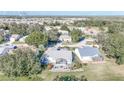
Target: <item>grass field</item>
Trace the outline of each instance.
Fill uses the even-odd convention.
[[[77,77],[81,77],[79,76],[85,75],[89,82],[90,81],[113,81],[118,80],[116,81],[123,80],[124,80],[124,65],[118,65],[113,61],[115,60],[107,60],[105,63],[101,64],[88,64],[87,66],[83,66],[84,71],[80,72],[60,72],[62,73],[58,72],[50,72],[47,70],[43,71],[42,74],[38,75],[38,77],[39,77],[46,81],[51,81],[58,75],[75,75]],[[2,74],[0,74],[0,80],[15,80],[19,81],[20,79],[20,81],[25,80],[33,80],[25,77],[20,77],[15,79],[7,77]],[[35,80],[35,79],[36,78],[32,79]]]
[[[74,75],[78,77],[82,76],[80,75],[85,75],[88,80],[91,81],[111,81],[120,80],[124,80],[124,65],[117,65],[113,60],[109,60],[104,63],[102,64],[88,64],[87,66],[83,66],[84,71],[82,72],[60,72],[62,73],[58,72],[52,72],[44,71],[41,75],[44,80],[52,80],[58,75]]]

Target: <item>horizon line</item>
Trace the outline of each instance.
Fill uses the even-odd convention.
[[[0,16],[124,16],[124,11],[0,11]]]

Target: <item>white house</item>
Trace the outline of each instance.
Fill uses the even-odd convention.
[[[72,42],[72,40],[71,36],[67,35],[60,35],[59,40],[63,42]]]
[[[58,70],[62,69],[61,70],[69,69],[69,65],[73,64],[72,63],[72,52],[66,49],[61,49],[53,48],[49,50],[48,50],[45,54],[48,61],[48,63],[54,64],[53,65],[52,71],[53,70],[60,69]]]
[[[69,32],[65,30],[59,30],[58,32],[63,35],[69,35]]]
[[[16,41],[19,40],[20,36],[21,35],[16,34],[13,34],[12,36],[11,34],[10,41],[12,43]]]
[[[81,62],[85,63],[92,62],[100,62],[104,59],[101,57],[101,54],[98,48],[91,47],[87,46],[84,47],[75,49],[75,54],[77,55]]]
[[[48,59],[50,64],[51,63],[56,64],[59,60],[60,62],[62,58],[64,60],[68,63],[66,64],[71,64],[72,62],[72,52],[66,49],[62,49],[52,48],[52,49],[47,51],[46,55],[48,56],[46,56]]]

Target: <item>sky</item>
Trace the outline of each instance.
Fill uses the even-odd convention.
[[[20,16],[24,15],[22,16],[124,16],[124,11],[0,11],[0,15],[2,16],[3,15],[11,16],[9,15],[13,16],[16,15]]]

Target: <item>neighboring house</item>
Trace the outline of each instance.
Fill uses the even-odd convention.
[[[10,36],[10,34],[6,34],[5,36],[4,34],[4,40],[6,41],[10,41],[11,34]]]
[[[10,50],[9,49],[4,47],[0,47],[0,56],[2,56],[6,54],[8,54],[6,53]]]
[[[67,35],[60,35],[59,40],[63,42],[69,42],[67,43],[72,42],[72,40],[71,36]]]
[[[46,31],[53,29],[49,26],[46,26],[44,27]]]
[[[9,30],[0,29],[0,36],[2,36],[3,37],[5,41],[9,41],[10,37]]]
[[[73,26],[69,26],[67,27],[71,30],[75,29],[80,30],[84,30],[84,27],[79,27]]]
[[[8,46],[4,45],[6,46],[0,46],[0,56],[3,56],[11,52],[11,50],[18,48],[14,45],[6,45]]]
[[[46,52],[45,54],[46,56],[45,55],[46,59],[45,61],[49,61],[47,63],[53,64],[53,66],[52,70],[65,70],[69,69],[69,65],[73,64],[72,63],[72,52],[66,49],[61,49],[53,48],[47,51]]]
[[[91,47],[87,46],[84,47],[75,49],[75,54],[77,55],[81,62],[85,63],[94,62],[94,63],[97,62],[102,62],[103,60],[103,59],[100,52],[98,48]]]
[[[99,48],[99,45],[97,43],[97,39],[89,38],[87,38],[83,40],[79,43],[85,44],[83,45],[86,46],[90,46]]]
[[[61,34],[59,38],[60,41],[65,42],[71,42],[72,40],[71,36],[70,36],[68,31],[62,30],[57,31]]]
[[[59,30],[58,32],[63,35],[69,35],[69,32],[65,30]]]
[[[2,36],[6,36],[4,35],[9,34],[9,30],[0,29],[0,35]]]
[[[83,33],[87,35],[90,35],[95,36],[100,32],[99,28],[94,28],[96,27],[92,28],[94,27],[89,28],[87,27],[83,29],[82,32]]]
[[[11,35],[10,39],[10,43],[11,41],[12,43],[19,40],[20,39],[20,35],[16,34],[12,34],[14,35]]]

